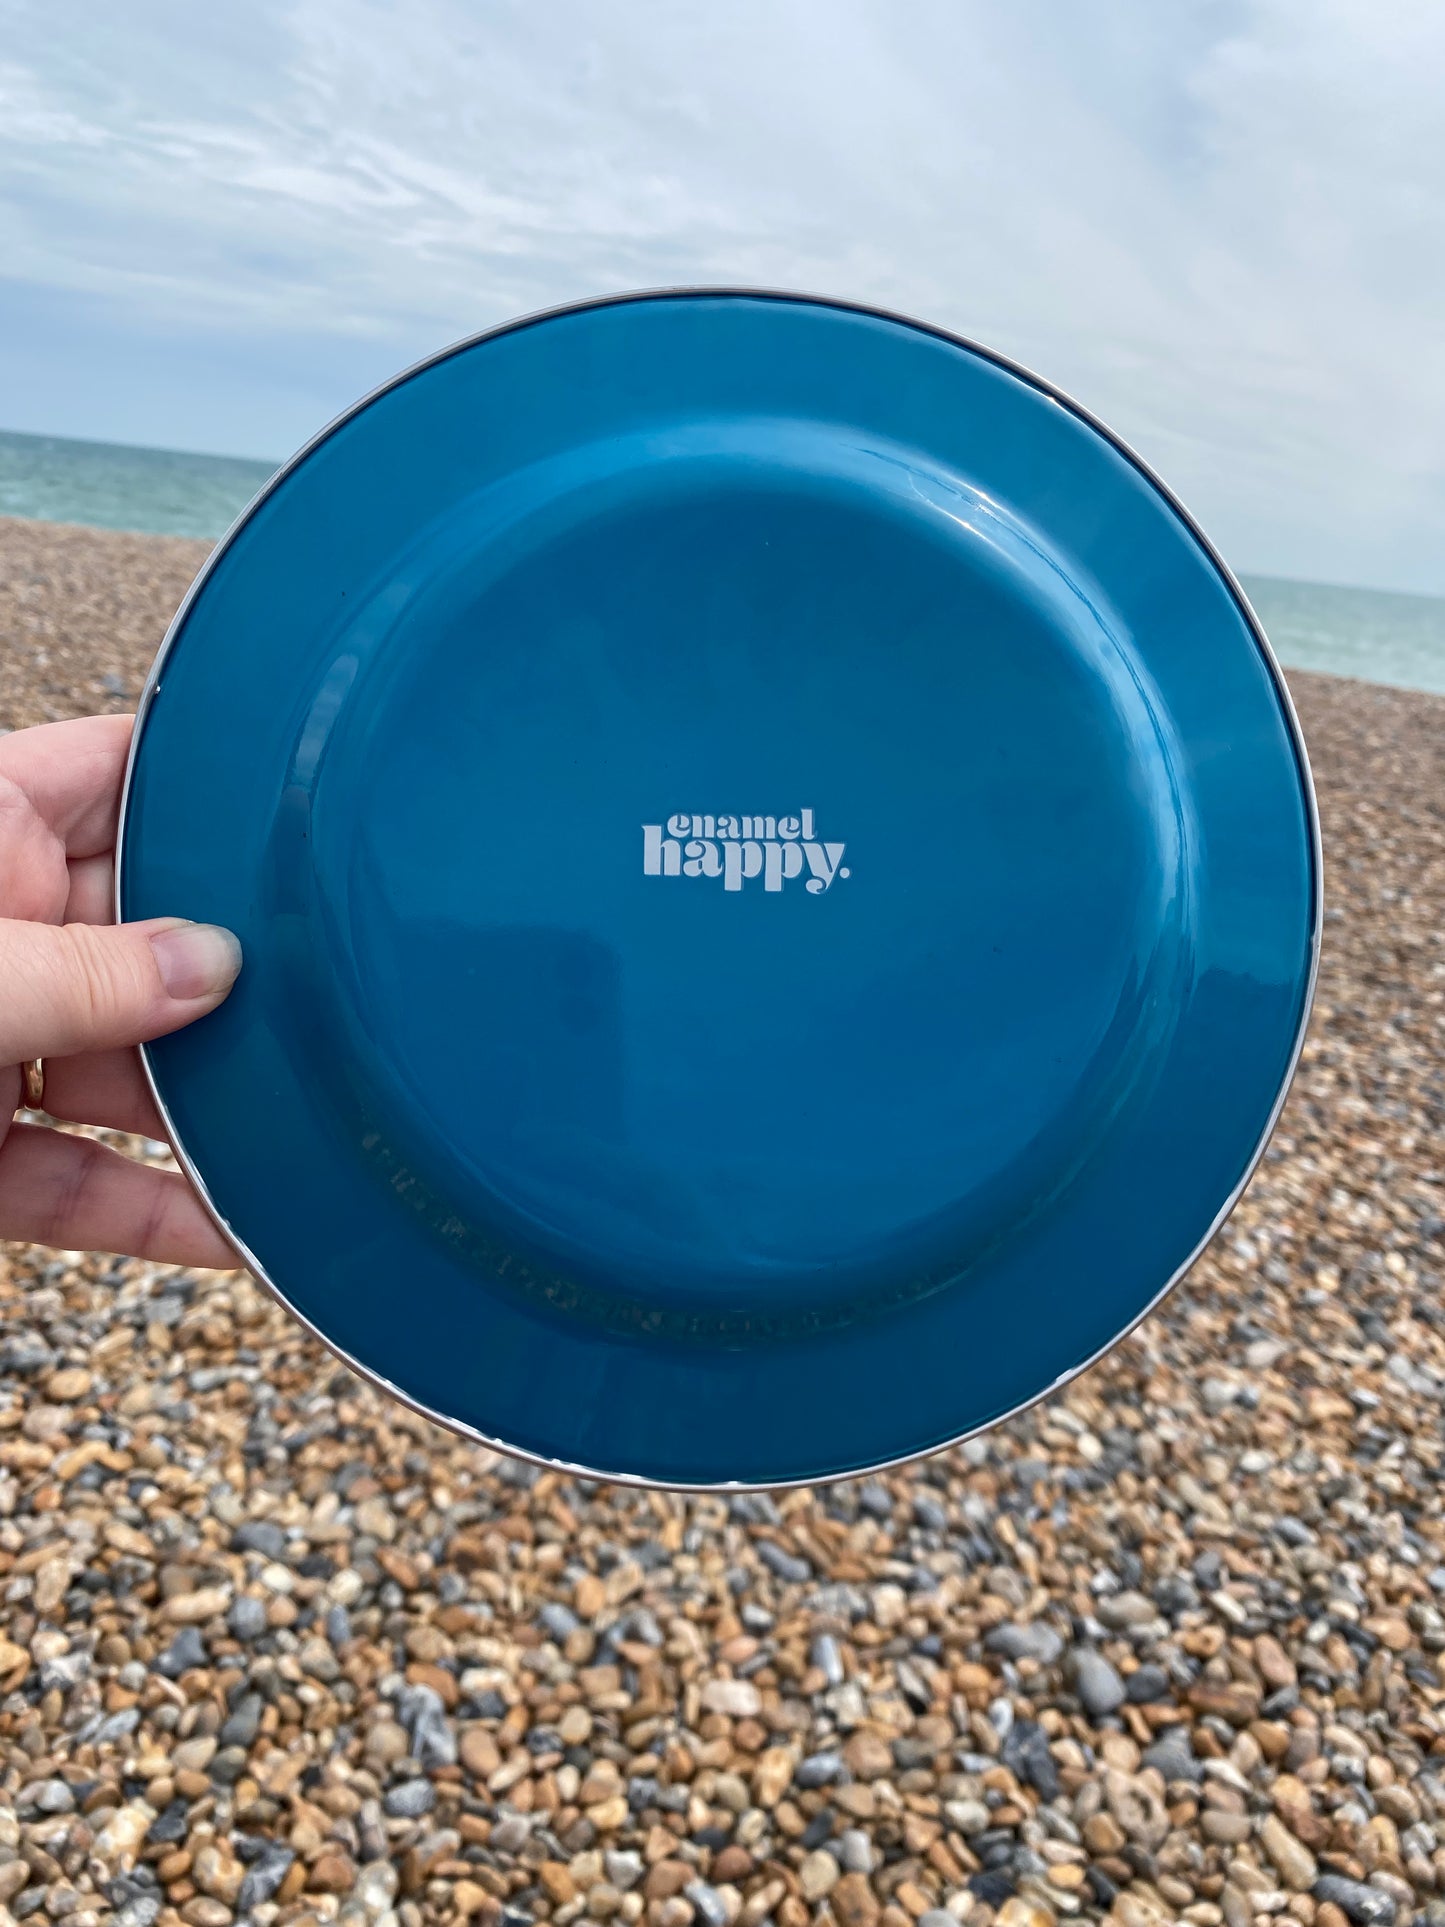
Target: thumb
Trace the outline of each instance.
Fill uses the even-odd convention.
[[[59,926],[0,919],[0,1066],[40,1057],[61,1057],[131,1045],[170,1032],[209,1012],[226,996],[241,966],[238,939],[221,927],[168,918],[118,926],[74,923]]]

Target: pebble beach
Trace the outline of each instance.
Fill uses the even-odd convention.
[[[1324,826],[1328,903],[1318,1004],[1296,1083],[1266,1158],[1231,1220],[1173,1297],[1099,1367],[1027,1415],[956,1451],[882,1477],[789,1493],[688,1499],[598,1486],[463,1446],[356,1380],[241,1272],[193,1273],[85,1252],[0,1246],[0,1919],[148,1927],[588,1923],[681,1927],[1035,1927],[1102,1918],[1126,1927],[1445,1927],[1445,698],[1302,674],[1290,678],[1314,764]],[[133,706],[151,656],[207,544],[0,518],[0,728]]]

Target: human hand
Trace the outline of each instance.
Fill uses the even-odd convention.
[[[44,1061],[44,1108],[51,1117],[164,1139],[164,1130],[133,1046],[203,1017],[225,998],[241,965],[240,947],[230,932],[169,917],[116,927],[112,915],[115,834],[132,718],[102,716],[44,725],[0,738],[0,1237],[78,1249],[102,1249],[170,1263],[228,1268],[238,1261],[183,1177],[134,1162],[94,1140],[11,1120],[22,1096],[22,1065],[38,1057]]]

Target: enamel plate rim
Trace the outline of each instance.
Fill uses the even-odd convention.
[[[434,366],[488,341],[563,316],[635,303],[708,299],[744,299],[822,307],[880,320],[935,337],[997,366],[1071,413],[1123,456],[1181,520],[1230,593],[1269,672],[1291,740],[1308,824],[1313,908],[1307,978],[1291,1054],[1265,1126],[1240,1179],[1193,1250],[1130,1323],[1095,1353],[1013,1408],[940,1444],[857,1468],[841,1477],[861,1478],[911,1464],[955,1448],[1034,1408],[1105,1359],[1163,1304],[1216,1237],[1248,1187],[1277,1125],[1300,1062],[1317,990],[1323,926],[1323,852],[1315,785],[1302,729],[1279,662],[1241,585],[1191,512],[1142,457],[1094,414],[1065,391],[1005,354],[934,323],[860,300],[793,290],[722,284],[638,289],[587,297],[536,310],[456,340],[396,373],[334,417],[277,469],[226,530],[196,575],[168,627],[140,695],[122,786],[117,827],[113,915],[120,922],[129,801],[145,724],[168,658],[195,599],[240,532],[280,484],[335,432],[383,396]],[[349,1354],[294,1305],[219,1211],[178,1132],[157,1083],[149,1048],[137,1047],[144,1076],[177,1160],[213,1222],[252,1275],[284,1309],[347,1368],[415,1413],[458,1438],[541,1468],[617,1486],[703,1494],[786,1490],[820,1483],[815,1476],[760,1482],[741,1480],[677,1482],[550,1459],[499,1440],[428,1406]]]

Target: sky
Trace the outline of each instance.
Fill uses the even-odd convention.
[[[1077,397],[1155,465],[1238,569],[1445,594],[1445,142],[1439,134],[1445,10],[1434,0],[605,0],[264,0],[204,9],[191,0],[71,0],[58,31],[53,3],[0,0],[0,428],[279,459],[379,380],[448,342],[524,311],[601,292],[662,285],[755,285],[839,294],[919,315],[1007,353]]]

